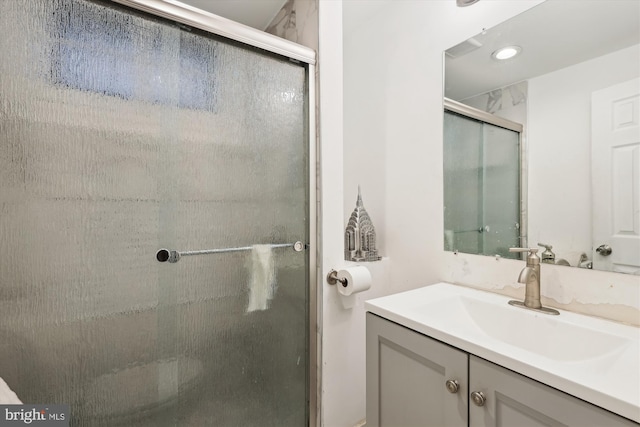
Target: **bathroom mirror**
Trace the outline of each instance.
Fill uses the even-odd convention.
[[[578,2],[569,0],[548,0],[445,51],[445,104],[451,100],[471,110],[499,117],[522,125],[520,159],[512,157],[513,167],[520,167],[519,180],[520,216],[510,220],[512,231],[517,230],[521,246],[538,247],[539,243],[552,247],[545,255],[556,264],[640,275],[640,56],[640,2],[636,0],[598,0]],[[447,164],[463,169],[469,150],[447,148],[447,136],[459,140],[461,134],[446,127],[449,120],[445,113],[445,219],[449,214],[447,210],[463,211],[466,203],[474,203],[483,209],[476,224],[459,224],[445,220],[445,249],[489,255],[501,254],[510,243],[505,238],[494,253],[461,243],[461,237],[470,234],[483,239],[501,237],[494,234],[505,231],[492,226],[488,219],[488,207],[499,212],[514,212],[513,197],[487,197],[468,185],[465,192],[447,185]],[[495,165],[485,160],[485,164],[468,166],[467,172],[483,177],[491,175]],[[511,45],[517,55],[507,60],[496,60],[499,49]],[[487,194],[506,195],[500,184],[513,188],[514,182],[500,182],[498,186],[482,190]],[[513,152],[513,147],[503,146]]]

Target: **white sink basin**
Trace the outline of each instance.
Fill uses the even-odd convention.
[[[575,323],[566,316],[551,316],[512,306],[506,303],[507,299],[493,295],[458,295],[427,304],[419,309],[449,321],[455,317],[455,325],[461,329],[470,328],[470,332],[480,332],[489,338],[560,362],[581,361],[615,355],[626,346],[632,344],[632,340],[627,337],[611,333],[600,328],[586,327]]]
[[[558,317],[508,305],[509,297],[445,283],[439,284],[364,302],[366,310],[478,356],[639,422],[640,418],[640,328],[560,310]]]

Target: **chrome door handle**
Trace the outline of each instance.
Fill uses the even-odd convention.
[[[482,392],[475,391],[470,394],[470,396],[473,402],[476,406],[481,407],[486,403],[486,398],[483,392]]]
[[[447,380],[445,384],[447,389],[449,392],[454,394],[458,392],[459,388],[459,384],[457,380]]]
[[[596,249],[596,252],[603,256],[608,256],[612,253],[612,249],[609,245],[605,244],[601,245]]]

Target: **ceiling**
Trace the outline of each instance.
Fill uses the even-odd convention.
[[[181,2],[245,25],[264,31],[278,13],[287,0],[181,0]]]
[[[446,58],[446,97],[459,100],[530,78],[548,73],[640,42],[638,31],[640,27],[640,0],[581,1],[548,0],[501,24],[473,37],[470,41],[482,45],[478,48],[461,42],[462,47],[471,48],[466,54]],[[233,21],[261,30],[265,30],[288,0],[182,0],[182,2]],[[501,63],[491,59],[491,53],[506,44],[516,44],[523,48],[522,54],[515,58]],[[359,2],[345,2],[345,17],[359,15],[348,8],[352,4],[359,6]],[[391,1],[377,0],[382,5]]]
[[[459,50],[452,56],[446,54],[445,96],[451,99],[460,100],[554,71],[640,43],[640,0],[580,1],[548,0],[497,26],[489,29],[448,50]],[[522,53],[511,60],[499,61],[490,58],[493,51],[508,45],[522,46]]]

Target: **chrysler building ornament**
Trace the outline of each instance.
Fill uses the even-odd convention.
[[[377,261],[381,259],[376,248],[376,232],[369,215],[363,205],[360,188],[358,186],[358,195],[355,208],[350,217],[345,232],[344,240],[345,248],[345,260],[358,262],[363,261]]]

